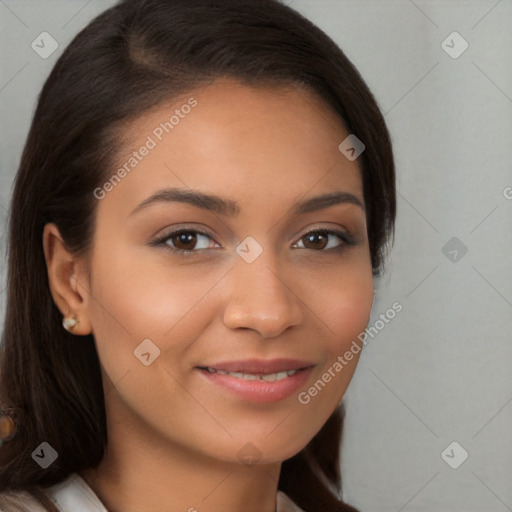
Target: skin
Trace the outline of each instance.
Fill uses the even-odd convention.
[[[79,322],[73,331],[79,344],[81,335],[93,334],[101,363],[106,400],[109,446],[100,467],[81,473],[111,512],[179,511],[274,512],[280,463],[300,451],[322,427],[343,397],[357,365],[359,353],[306,405],[299,403],[296,393],[280,401],[268,403],[249,402],[207,381],[194,367],[217,361],[247,359],[301,358],[316,365],[302,391],[312,386],[351,345],[368,324],[373,297],[373,282],[364,208],[346,202],[301,215],[288,214],[292,202],[335,191],[350,192],[364,204],[362,183],[358,161],[348,161],[337,148],[349,133],[339,118],[323,101],[307,91],[289,87],[250,87],[225,78],[140,116],[125,129],[125,144],[119,156],[119,166],[145,142],[154,129],[192,96],[199,104],[111,191],[98,201],[93,246],[88,256],[79,258],[66,250],[55,224],[46,224],[43,239],[52,296],[63,315],[73,314]],[[165,187],[188,188],[234,199],[242,209],[236,217],[223,216],[185,203],[157,203],[130,214],[143,200]],[[209,232],[211,239],[198,234],[197,241],[184,246],[176,236],[166,243],[199,252],[188,257],[148,244],[157,236],[194,223],[193,228]],[[358,243],[340,250],[328,249],[345,243],[336,234],[307,243],[310,230],[338,229],[351,234]],[[251,235],[264,250],[254,262],[248,263],[235,252],[237,245]],[[133,354],[143,339],[150,339],[160,350],[160,356],[146,367]],[[240,463],[239,452],[249,442],[257,448],[260,458],[254,466]]]

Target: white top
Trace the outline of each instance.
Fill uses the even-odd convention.
[[[72,473],[67,479],[60,483],[46,489],[46,491],[57,506],[61,512],[108,512],[108,511],[98,497],[83,478],[77,473]],[[25,492],[10,492],[0,494],[0,512],[10,509],[3,508],[2,504],[8,504],[21,503],[31,506],[31,512],[43,512],[44,510],[41,505],[32,498]],[[276,512],[304,512],[296,505],[282,492],[278,490],[277,497],[277,505]]]

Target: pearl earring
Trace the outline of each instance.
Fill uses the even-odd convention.
[[[65,317],[63,320],[63,326],[67,331],[71,332],[78,322],[75,318],[71,317]]]

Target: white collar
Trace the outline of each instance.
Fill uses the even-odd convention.
[[[83,478],[77,473],[73,473],[64,481],[51,487],[46,490],[61,512],[108,512],[103,504],[98,497]]]
[[[103,504],[98,497],[83,478],[77,473],[72,473],[66,480],[47,489],[48,493],[59,509],[63,512],[108,512]],[[278,490],[277,497],[277,507],[276,512],[304,512],[296,505],[282,492]]]

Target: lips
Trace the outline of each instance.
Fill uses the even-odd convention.
[[[282,400],[295,392],[307,382],[315,364],[307,361],[291,359],[262,360],[252,359],[250,360],[226,361],[205,366],[197,367],[201,375],[218,388],[223,389],[243,400],[257,402],[274,402]]]

